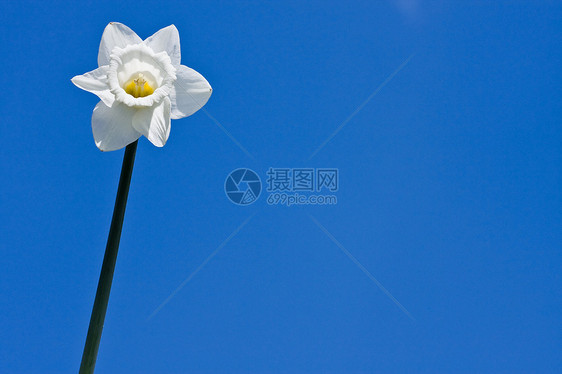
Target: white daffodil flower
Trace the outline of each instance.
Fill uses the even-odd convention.
[[[179,33],[174,25],[163,28],[144,41],[128,27],[120,23],[112,22],[105,28],[99,48],[98,61],[98,68],[83,75],[73,77],[72,82],[78,87],[96,95],[102,100],[95,107],[92,117],[92,127],[95,143],[101,151],[110,151],[120,149],[135,141],[143,134],[153,144],[158,147],[164,146],[170,134],[171,119],[177,119],[192,115],[207,102],[212,92],[212,88],[204,77],[194,70],[180,64],[180,50]]]

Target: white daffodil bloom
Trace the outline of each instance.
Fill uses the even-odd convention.
[[[95,143],[101,151],[110,151],[120,149],[133,142],[143,134],[154,146],[163,147],[170,135],[171,119],[177,119],[192,115],[206,103],[211,95],[212,89],[204,77],[194,70],[180,64],[180,50],[179,33],[174,25],[163,28],[144,41],[128,27],[120,23],[112,22],[105,28],[99,48],[98,61],[98,68],[85,74],[73,77],[72,81],[77,87],[95,94],[101,99],[94,109],[92,117],[92,127]]]

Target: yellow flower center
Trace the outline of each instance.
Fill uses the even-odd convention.
[[[135,79],[133,78],[126,82],[123,88],[124,88],[125,92],[136,98],[148,96],[152,94],[154,90],[148,83],[144,78],[143,73],[138,73],[138,77]]]

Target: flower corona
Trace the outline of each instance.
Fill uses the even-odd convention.
[[[138,73],[136,80],[133,76],[129,81],[125,83],[124,88],[125,92],[132,96],[136,98],[140,97],[144,97],[152,94],[154,91],[153,87],[149,84],[145,78],[143,73]]]

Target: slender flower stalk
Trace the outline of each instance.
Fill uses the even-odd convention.
[[[113,277],[121,234],[127,200],[134,162],[138,140],[126,146],[114,210],[104,257],[96,294],[84,349],[79,374],[93,374],[104,323]]]
[[[79,374],[91,374],[94,370],[106,313],[116,261],[134,160],[139,137],[144,136],[157,147],[163,147],[169,138],[171,127],[171,119],[180,119],[194,114],[207,102],[212,92],[212,88],[204,77],[193,69],[181,64],[179,33],[174,24],[164,28],[143,41],[132,29],[118,22],[111,22],[105,28],[99,48],[97,69],[75,77],[71,80],[77,87],[97,95],[101,100],[94,109],[92,117],[92,130],[96,146],[102,151],[113,151],[126,147],[113,216],[85,345]]]

